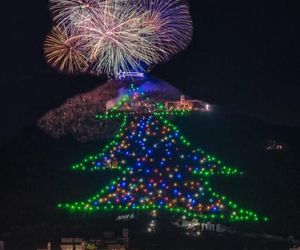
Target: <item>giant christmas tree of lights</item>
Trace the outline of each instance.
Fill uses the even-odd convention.
[[[252,211],[240,208],[237,204],[225,196],[214,191],[210,183],[210,177],[214,175],[229,176],[242,174],[238,169],[223,165],[221,161],[199,149],[192,146],[190,141],[182,135],[177,127],[167,117],[187,115],[190,111],[180,110],[166,111],[163,105],[158,103],[154,105],[148,102],[149,98],[138,88],[132,85],[128,93],[107,113],[97,116],[98,120],[116,119],[121,121],[119,130],[112,141],[106,145],[100,153],[86,158],[82,162],[72,166],[73,170],[88,171],[96,171],[115,170],[116,178],[96,194],[85,201],[79,202],[60,204],[59,207],[67,209],[73,212],[111,211],[158,210],[166,210],[179,215],[206,220],[222,219],[228,221],[254,221],[267,220]]]
[[[239,170],[223,165],[221,161],[199,149],[192,146],[190,141],[181,134],[179,130],[168,118],[174,116],[186,115],[188,111],[175,109],[170,111],[162,103],[154,101],[151,95],[147,95],[137,84],[129,87],[118,102],[104,114],[100,114],[95,117],[102,121],[114,119],[120,123],[120,127],[111,142],[106,145],[100,153],[88,157],[73,166],[73,170],[90,171],[102,171],[110,169],[115,171],[115,177],[96,194],[85,201],[59,204],[60,208],[81,212],[108,211],[165,210],[171,213],[204,220],[222,219],[228,221],[253,221],[268,220],[252,211],[241,208],[235,202],[213,190],[209,177],[216,175],[226,176],[242,174]],[[44,49],[46,59],[49,64],[60,71],[71,73],[80,73],[105,74],[112,78],[130,76],[143,76],[149,67],[167,60],[173,55],[186,48],[192,38],[192,23],[188,6],[184,0],[50,0],[50,8],[55,26],[45,40]]]

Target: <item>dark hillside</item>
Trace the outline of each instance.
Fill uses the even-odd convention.
[[[270,218],[270,223],[255,225],[237,225],[248,232],[265,232],[285,236],[291,234],[299,238],[300,213],[297,204],[299,192],[299,162],[300,134],[297,128],[291,128],[270,126],[252,118],[218,112],[203,115],[197,114],[187,117],[174,120],[181,130],[194,144],[215,155],[227,164],[240,168],[245,174],[240,177],[215,178],[212,182],[215,189],[231,197],[246,208],[250,208]],[[94,232],[97,227],[105,228],[109,225],[112,218],[108,216],[104,219],[101,215],[71,215],[63,213],[56,208],[56,204],[62,201],[83,199],[99,189],[100,185],[114,173],[104,174],[91,174],[71,172],[69,166],[73,163],[78,161],[86,155],[99,151],[104,142],[79,143],[74,139],[65,137],[60,139],[53,139],[46,135],[34,125],[26,129],[0,151],[1,164],[0,187],[1,191],[0,216],[1,223],[0,231],[4,239],[10,240],[16,237],[35,237],[36,241],[51,239],[65,234],[77,232]],[[286,148],[282,151],[266,151],[265,147],[267,142],[270,138],[275,139],[285,144]]]

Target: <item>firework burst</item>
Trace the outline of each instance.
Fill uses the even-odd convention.
[[[147,11],[147,15],[146,26],[152,26],[155,36],[155,41],[159,46],[165,52],[164,56],[166,61],[170,56],[179,52],[187,47],[191,40],[192,36],[192,22],[191,17],[189,11],[189,7],[180,0],[140,0],[141,4]]]
[[[47,62],[60,71],[65,71],[71,73],[82,72],[86,71],[89,66],[87,57],[82,53],[82,46],[79,39],[74,38],[74,34],[68,34],[68,31],[57,26],[56,26],[47,37],[44,44],[44,51]]]
[[[90,15],[94,15],[96,10],[97,10],[101,1],[93,0],[50,0],[49,5],[50,11],[53,17],[54,22],[58,25],[62,25],[65,27],[71,27],[75,25],[79,20],[80,22],[80,17],[86,17]]]
[[[151,26],[143,25],[144,21],[146,18],[146,14],[141,11],[138,11],[136,6],[131,5],[129,2],[110,1],[110,3],[105,2],[105,4],[100,8],[101,18],[88,20],[83,26],[79,25],[81,29],[86,31],[85,37],[89,40],[88,51],[90,51],[90,57],[94,64],[94,68],[96,72],[113,74],[116,75],[120,71],[129,71],[131,68],[139,71],[143,70],[140,65],[141,61],[147,64],[157,63],[161,60],[160,56],[157,52],[161,50],[154,41],[153,31]]]
[[[191,40],[192,30],[192,24],[187,5],[178,0],[75,0],[50,0],[50,9],[53,15],[53,19],[56,25],[51,34],[47,38],[45,44],[45,52],[48,63],[59,70],[71,73],[76,72],[88,71],[98,74],[116,75],[121,71],[145,71],[141,65],[153,65],[169,59],[172,55],[180,51],[186,47]]]

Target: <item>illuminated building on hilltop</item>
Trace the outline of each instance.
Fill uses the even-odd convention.
[[[198,100],[187,100],[184,95],[181,95],[180,100],[178,101],[166,101],[165,104],[165,108],[167,111],[178,110],[199,111],[206,112],[210,111],[210,105],[202,101]]]

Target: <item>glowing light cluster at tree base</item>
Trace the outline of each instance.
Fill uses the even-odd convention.
[[[120,111],[125,107],[138,103],[147,105],[147,97],[136,88],[132,87],[132,91],[118,103],[116,108],[101,115],[97,115],[97,119],[120,119],[120,127],[112,140],[99,153],[87,157],[79,163],[72,166],[72,170],[83,171],[93,171],[93,172],[110,170],[115,171],[115,178],[94,195],[85,201],[59,204],[59,206],[72,212],[123,211],[144,211],[163,210],[178,215],[184,215],[190,218],[197,218],[203,220],[247,221],[267,221],[268,219],[259,215],[253,211],[242,208],[229,198],[215,191],[212,186],[210,177],[218,175],[226,177],[242,175],[242,172],[235,168],[225,165],[214,156],[206,153],[201,149],[194,147],[186,137],[182,135],[178,127],[171,122],[167,117],[181,115],[188,115],[189,111],[175,111],[169,112],[163,111],[162,105],[158,104],[156,110],[149,109],[136,110]]]

